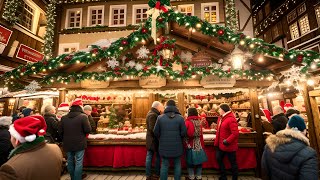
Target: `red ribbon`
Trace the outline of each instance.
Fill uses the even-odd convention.
[[[167,9],[163,6],[161,5],[160,1],[157,1],[156,6],[155,4],[155,8],[161,10],[165,13],[169,12],[168,11],[168,9]]]

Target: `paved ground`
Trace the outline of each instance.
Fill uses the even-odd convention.
[[[121,173],[114,173],[116,174],[106,173],[88,172],[85,173],[88,175],[85,179],[86,180],[144,180],[147,178],[142,174],[131,174],[125,175],[125,173],[124,172],[121,176]],[[205,180],[218,180],[220,176],[216,175],[203,175],[202,179]],[[261,180],[258,178],[256,178],[252,176],[241,176],[237,179],[240,180]],[[67,174],[66,174],[61,177],[61,180],[71,180],[70,176]],[[167,179],[169,180],[173,180],[173,177],[171,177]],[[231,177],[228,177],[228,180],[231,180]],[[182,178],[183,180],[185,179],[183,178]]]

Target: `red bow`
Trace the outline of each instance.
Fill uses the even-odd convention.
[[[160,1],[157,1],[156,6],[155,4],[155,8],[161,10],[165,13],[169,12],[168,11],[168,9],[166,9],[163,5],[162,7]]]

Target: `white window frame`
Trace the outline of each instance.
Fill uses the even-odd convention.
[[[78,43],[60,43],[59,46],[59,55],[64,54],[66,54],[64,51],[65,48],[76,48],[76,52],[79,51],[80,44]]]
[[[93,27],[98,25],[102,25],[106,24],[104,22],[105,11],[103,10],[105,10],[105,6],[103,5],[99,6],[90,6],[88,7],[87,22],[87,27]],[[102,9],[102,17],[101,22],[102,22],[101,24],[91,25],[90,24],[91,20],[92,21],[91,17],[92,19],[92,10],[99,10]]]
[[[146,8],[149,9],[149,5],[147,4],[140,4],[136,5],[133,5],[132,8],[132,25],[137,25],[140,23],[136,23],[136,9]],[[149,16],[150,15],[147,15],[147,19]]]
[[[192,6],[192,15],[190,16],[194,16],[194,4],[180,4],[182,5],[178,5],[178,10],[181,14],[182,13],[181,10],[181,8],[185,8],[189,6]],[[184,12],[183,14],[185,14]]]
[[[37,34],[38,26],[40,15],[41,11],[45,16],[46,13],[36,4],[32,1],[30,0],[23,0],[24,2],[34,10],[33,15],[32,23],[31,28],[32,26],[31,30],[25,27],[19,23],[17,23],[19,26],[27,31],[28,31],[35,35]]]
[[[294,40],[300,38],[300,36],[299,27],[297,22],[294,22],[296,23],[291,23],[293,24],[289,25],[290,35],[292,40]],[[298,37],[296,37],[294,38],[292,34],[293,34],[291,27],[292,26],[295,24],[297,26],[298,32]]]
[[[68,29],[77,28],[81,28],[82,26],[82,20],[83,12],[82,8],[70,8],[72,9],[67,9],[66,12],[65,28]],[[77,27],[69,27],[69,19],[70,21],[69,17],[70,19],[69,14],[70,14],[69,12],[71,11],[80,11],[80,21],[79,25],[81,26]]]
[[[299,27],[299,31],[301,36],[302,36],[309,33],[311,30],[309,18],[307,14],[302,17],[298,19]],[[303,33],[302,34],[302,29],[301,26],[302,28],[300,21],[302,19],[306,17],[308,21],[309,30],[307,32]]]
[[[201,3],[201,17],[204,21],[204,6],[214,6],[218,7],[216,9],[217,16],[216,19],[217,17],[217,22],[211,22],[211,18],[210,18],[210,22],[208,23],[213,23],[215,24],[220,23],[220,13],[219,15],[220,11],[219,13],[220,9],[219,6],[219,2],[211,2],[209,3]],[[210,11],[210,15],[211,17],[211,9]]]
[[[110,5],[109,20],[109,27],[121,27],[126,26],[127,22],[126,20],[127,18],[127,6],[126,4],[122,4],[120,5]],[[124,24],[112,25],[113,17],[113,8],[123,8],[124,10]]]

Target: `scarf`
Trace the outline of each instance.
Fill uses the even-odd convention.
[[[18,146],[11,151],[8,158],[9,159],[16,155],[24,152],[28,150],[33,148],[38,145],[45,142],[45,138],[42,136],[37,137],[34,141],[23,143]]]
[[[201,134],[201,122],[196,115],[194,118],[192,115],[191,117],[187,117],[189,118],[187,119],[191,121],[193,125],[195,130],[193,136],[193,147],[190,147],[191,146],[187,143],[188,144],[187,145],[194,150],[199,151],[202,149],[200,138]],[[188,139],[187,137],[187,141],[188,142],[189,137]]]

